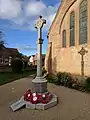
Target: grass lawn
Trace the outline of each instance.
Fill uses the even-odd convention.
[[[25,70],[25,71],[21,73],[17,73],[7,72],[0,72],[0,85],[2,85],[16,80],[21,78],[26,77],[32,74],[36,73],[36,71],[32,70]]]

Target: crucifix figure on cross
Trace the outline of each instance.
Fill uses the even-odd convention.
[[[84,76],[84,57],[85,53],[88,53],[88,51],[84,49],[84,48],[83,46],[79,52],[78,52],[81,56],[81,75]]]

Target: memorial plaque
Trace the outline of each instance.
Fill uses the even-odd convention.
[[[21,108],[26,105],[25,101],[22,99],[19,100],[11,105],[10,108],[14,111],[15,111]]]

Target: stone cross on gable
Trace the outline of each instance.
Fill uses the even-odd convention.
[[[81,75],[84,76],[84,57],[85,53],[89,52],[83,48],[85,47],[82,47],[80,51],[78,52],[81,56]]]

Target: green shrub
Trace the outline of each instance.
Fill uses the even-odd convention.
[[[57,85],[63,85],[71,88],[73,83],[73,82],[72,78],[70,74],[65,72],[61,73],[63,72],[59,72],[55,75],[52,74],[48,74],[46,78],[49,82],[54,83]]]
[[[84,85],[87,91],[90,92],[90,77],[88,77],[85,82]]]
[[[58,72],[56,75],[50,74],[47,75],[46,78],[48,81],[48,82],[53,83],[57,85],[63,85],[69,87],[67,88],[72,88],[80,91],[85,92],[85,91],[90,92],[90,77],[86,78],[85,76],[84,78],[81,76],[73,75],[69,73],[64,72],[62,73],[63,72]],[[82,81],[83,79],[85,82],[84,84]]]
[[[62,85],[66,86],[71,88],[72,86],[73,81],[71,75],[71,74],[64,72],[61,74],[61,80],[60,81]]]
[[[47,74],[46,78],[48,82],[53,83],[54,83],[55,80],[55,76],[52,74]]]
[[[65,77],[66,73],[59,72],[55,75],[54,79],[54,83],[58,85],[64,85],[66,81],[66,75]]]
[[[63,72],[59,72],[56,74],[55,81],[54,79],[55,84],[59,85],[63,85],[68,87],[71,88],[72,88],[72,85],[74,82],[72,75],[69,73],[64,72],[62,73]]]
[[[23,64],[25,65],[22,67],[26,68],[28,64],[27,61],[24,60],[23,62],[25,62]]]
[[[61,80],[62,74],[61,72],[58,72],[54,78],[54,83],[58,85],[60,85],[61,84]]]
[[[62,85],[66,85],[68,81],[68,74],[65,72],[64,71],[61,75],[61,83]]]
[[[72,88],[78,90],[79,90],[80,86],[76,83],[72,83]]]
[[[23,63],[21,59],[13,59],[11,63],[12,68],[12,72],[16,73],[20,73],[21,72],[23,67]]]

